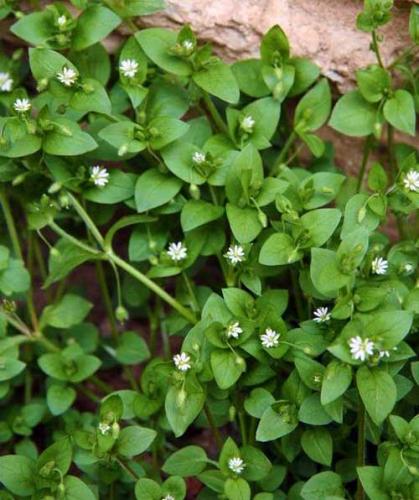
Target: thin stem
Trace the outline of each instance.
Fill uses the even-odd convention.
[[[92,391],[88,388],[82,385],[83,384],[78,384],[77,387],[77,391],[78,389],[81,393],[92,401],[96,403],[99,403],[101,400],[101,398],[99,397]]]
[[[50,222],[49,225],[55,232],[75,245],[84,250],[87,252],[91,253],[94,255],[99,255],[100,251],[82,242],[71,235],[64,230],[54,222]]]
[[[389,173],[392,184],[396,182],[398,171],[397,173],[397,169],[396,162],[394,156],[394,129],[392,125],[388,124],[387,129],[387,146],[389,162],[390,170],[389,168]],[[396,215],[397,224],[399,235],[404,240],[406,236],[405,231],[402,219]]]
[[[220,451],[223,446],[223,443],[221,435],[216,425],[211,411],[207,403],[205,403],[204,406],[204,412],[207,418],[210,427],[217,446]]]
[[[299,320],[302,321],[304,320],[304,310],[301,292],[299,285],[297,272],[295,268],[296,267],[291,267],[290,274],[291,272],[291,277],[293,289],[295,299],[295,303]]]
[[[219,131],[223,133],[228,134],[228,128],[215,105],[210,97],[207,92],[203,91],[203,99],[207,109],[209,112],[215,124]]]
[[[112,301],[110,296],[109,289],[107,285],[102,262],[98,261],[96,264],[96,273],[103,301],[107,315],[109,320],[112,336],[116,341],[118,338],[118,333],[116,321],[113,308]]]
[[[372,140],[371,136],[368,136],[365,141],[364,145],[363,154],[360,171],[359,171],[358,175],[357,188],[357,193],[359,193],[362,186],[363,179],[365,174],[366,166],[368,162],[368,158],[371,150]]]
[[[372,48],[376,55],[378,63],[383,69],[384,67],[379,48],[379,42],[378,44],[377,34],[375,30],[373,30],[372,33]]]
[[[14,252],[18,258],[22,261],[24,260],[18,236],[11,211],[9,201],[7,195],[2,188],[0,191],[0,202],[3,208],[3,212],[9,234]]]
[[[186,273],[187,272],[182,272],[182,274],[188,294],[191,300],[191,306],[194,312],[198,312],[199,310],[199,305],[193,289],[189,278]]]
[[[71,193],[67,191],[66,193],[71,201],[76,211],[81,218],[84,222],[94,237],[103,249],[104,247],[104,240],[101,234],[93,221],[88,214],[84,208],[78,201],[76,197]]]
[[[120,458],[119,457],[115,457],[116,462],[121,466],[121,468],[125,470],[128,474],[130,476],[135,480],[138,480],[139,478],[138,474],[136,473],[134,469],[132,469],[130,465],[129,465]]]
[[[188,309],[181,304],[163,289],[150,279],[127,262],[113,253],[109,253],[108,256],[117,266],[125,270],[129,274],[147,287],[175,309],[186,319],[192,324],[196,324],[197,320],[194,314]]]
[[[277,158],[274,163],[273,167],[272,168],[272,173],[275,174],[279,166],[283,163],[290,148],[293,143],[297,137],[296,131],[292,131],[285,143]]]
[[[357,466],[361,467],[365,465],[365,455],[366,433],[365,408],[363,403],[359,397],[358,416],[358,430],[357,453]],[[358,476],[355,500],[364,500],[365,496],[364,490],[361,482]]]

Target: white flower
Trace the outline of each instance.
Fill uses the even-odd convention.
[[[411,273],[414,269],[414,265],[411,263],[406,263],[404,266],[404,271],[407,273]]]
[[[373,355],[374,347],[374,342],[367,338],[363,339],[359,336],[356,336],[351,338],[348,342],[353,359],[358,360],[365,361],[369,356]]]
[[[70,68],[64,66],[61,72],[58,72],[56,76],[59,81],[64,85],[68,87],[73,86],[76,81],[78,76],[76,71],[74,69]]]
[[[205,153],[202,153],[198,151],[197,151],[193,153],[192,157],[192,161],[196,164],[198,164],[198,165],[203,163],[206,161],[206,157]]]
[[[260,336],[261,341],[262,345],[266,348],[269,348],[276,347],[279,343],[280,334],[270,328],[266,328],[265,333]]]
[[[403,179],[403,183],[405,188],[410,191],[417,192],[419,191],[419,171],[411,169],[407,173],[404,177]]]
[[[103,435],[105,435],[111,430],[111,426],[109,424],[102,422],[100,422],[98,426],[98,428],[99,432]]]
[[[253,132],[253,128],[255,124],[255,122],[254,118],[250,115],[246,115],[241,121],[240,123],[240,127],[244,132],[249,133]]]
[[[371,265],[371,269],[373,273],[378,275],[382,275],[386,274],[388,267],[388,261],[384,259],[381,257],[377,257],[372,261]]]
[[[184,246],[182,242],[172,242],[169,246],[167,252],[167,253],[172,260],[176,262],[183,260],[187,257],[187,250],[186,246]]]
[[[123,59],[120,64],[119,69],[124,76],[128,78],[132,78],[135,77],[136,73],[138,72],[138,68],[139,66],[137,61],[133,59]]]
[[[330,320],[331,319],[331,315],[328,311],[328,307],[318,307],[314,312],[314,316],[313,320],[318,323],[326,322]]]
[[[190,360],[191,362],[190,356],[185,353],[186,352],[182,352],[179,354],[175,354],[177,355],[173,356],[173,361],[177,369],[183,372],[184,372],[188,371],[191,367]]]
[[[103,168],[99,166],[92,166],[90,172],[90,181],[94,184],[99,187],[104,187],[109,181],[109,173],[106,168]]]
[[[10,74],[6,72],[0,72],[0,90],[4,92],[10,92],[12,89],[13,84],[13,80],[14,79],[10,78]]]
[[[192,52],[194,45],[192,41],[190,40],[186,40],[182,42],[182,47],[188,52]]]
[[[171,494],[168,494],[161,499],[163,500],[175,500],[175,496],[174,498]]]
[[[67,22],[67,17],[64,15],[60,15],[62,16],[59,16],[57,20],[57,24],[60,26],[64,26]]]
[[[245,260],[245,253],[243,247],[239,245],[233,245],[231,246],[230,246],[225,256],[230,262],[233,266]]]
[[[390,357],[390,352],[387,350],[383,350],[379,351],[379,357],[380,359],[384,357]]]
[[[246,465],[243,460],[239,457],[234,457],[228,460],[228,468],[233,472],[236,474],[241,474],[243,471]]]
[[[227,337],[229,338],[234,337],[236,340],[243,331],[241,327],[240,326],[239,322],[236,321],[228,326],[227,329]]]
[[[31,104],[29,100],[30,99],[25,98],[19,99],[21,98],[17,98],[14,103],[13,107],[17,112],[22,113],[29,111],[31,108]]]

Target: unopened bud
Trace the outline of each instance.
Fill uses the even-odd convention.
[[[200,189],[197,185],[193,184],[191,184],[189,188],[189,192],[192,198],[196,200],[199,200],[201,195],[200,190]]]
[[[62,188],[62,184],[59,182],[55,182],[49,187],[48,192],[50,194],[52,194],[57,192]]]
[[[120,305],[116,308],[115,312],[115,316],[117,320],[121,323],[123,323],[129,319],[129,314],[125,307],[121,305]]]

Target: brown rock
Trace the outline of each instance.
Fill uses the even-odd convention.
[[[274,24],[279,24],[288,35],[294,55],[310,57],[320,66],[323,74],[336,83],[341,93],[352,86],[355,70],[375,61],[375,55],[369,50],[370,35],[357,30],[355,26],[356,17],[362,8],[362,1],[312,0],[214,0],[207,2],[200,0],[167,0],[167,7],[164,12],[141,18],[140,22],[144,26],[165,26],[175,28],[189,22],[201,40],[210,41],[214,46],[217,53],[229,61],[257,56],[261,36]],[[386,40],[382,45],[382,54],[385,61],[391,60],[408,42],[408,31],[409,1],[402,1],[394,8],[393,21],[382,30]]]

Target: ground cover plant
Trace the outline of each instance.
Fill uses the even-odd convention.
[[[0,296],[0,498],[181,500],[185,498],[244,500],[419,499],[418,334],[418,241],[419,169],[417,153],[408,137],[415,135],[419,80],[415,57],[419,40],[419,7],[412,5],[409,24],[410,43],[393,61],[383,61],[381,26],[391,21],[391,0],[366,0],[357,20],[358,29],[369,32],[377,63],[356,72],[356,89],[334,100],[330,85],[311,60],[293,56],[285,33],[276,25],[261,40],[260,57],[227,65],[185,25],[178,33],[159,28],[138,29],[136,19],[165,7],[160,0],[121,0],[54,2],[47,5],[1,0],[0,19],[9,26],[0,53]],[[354,175],[347,175],[334,164],[333,144],[324,142],[317,131],[327,124],[340,134],[362,138],[363,158]],[[110,56],[104,46],[111,32],[123,33],[118,50]]]

